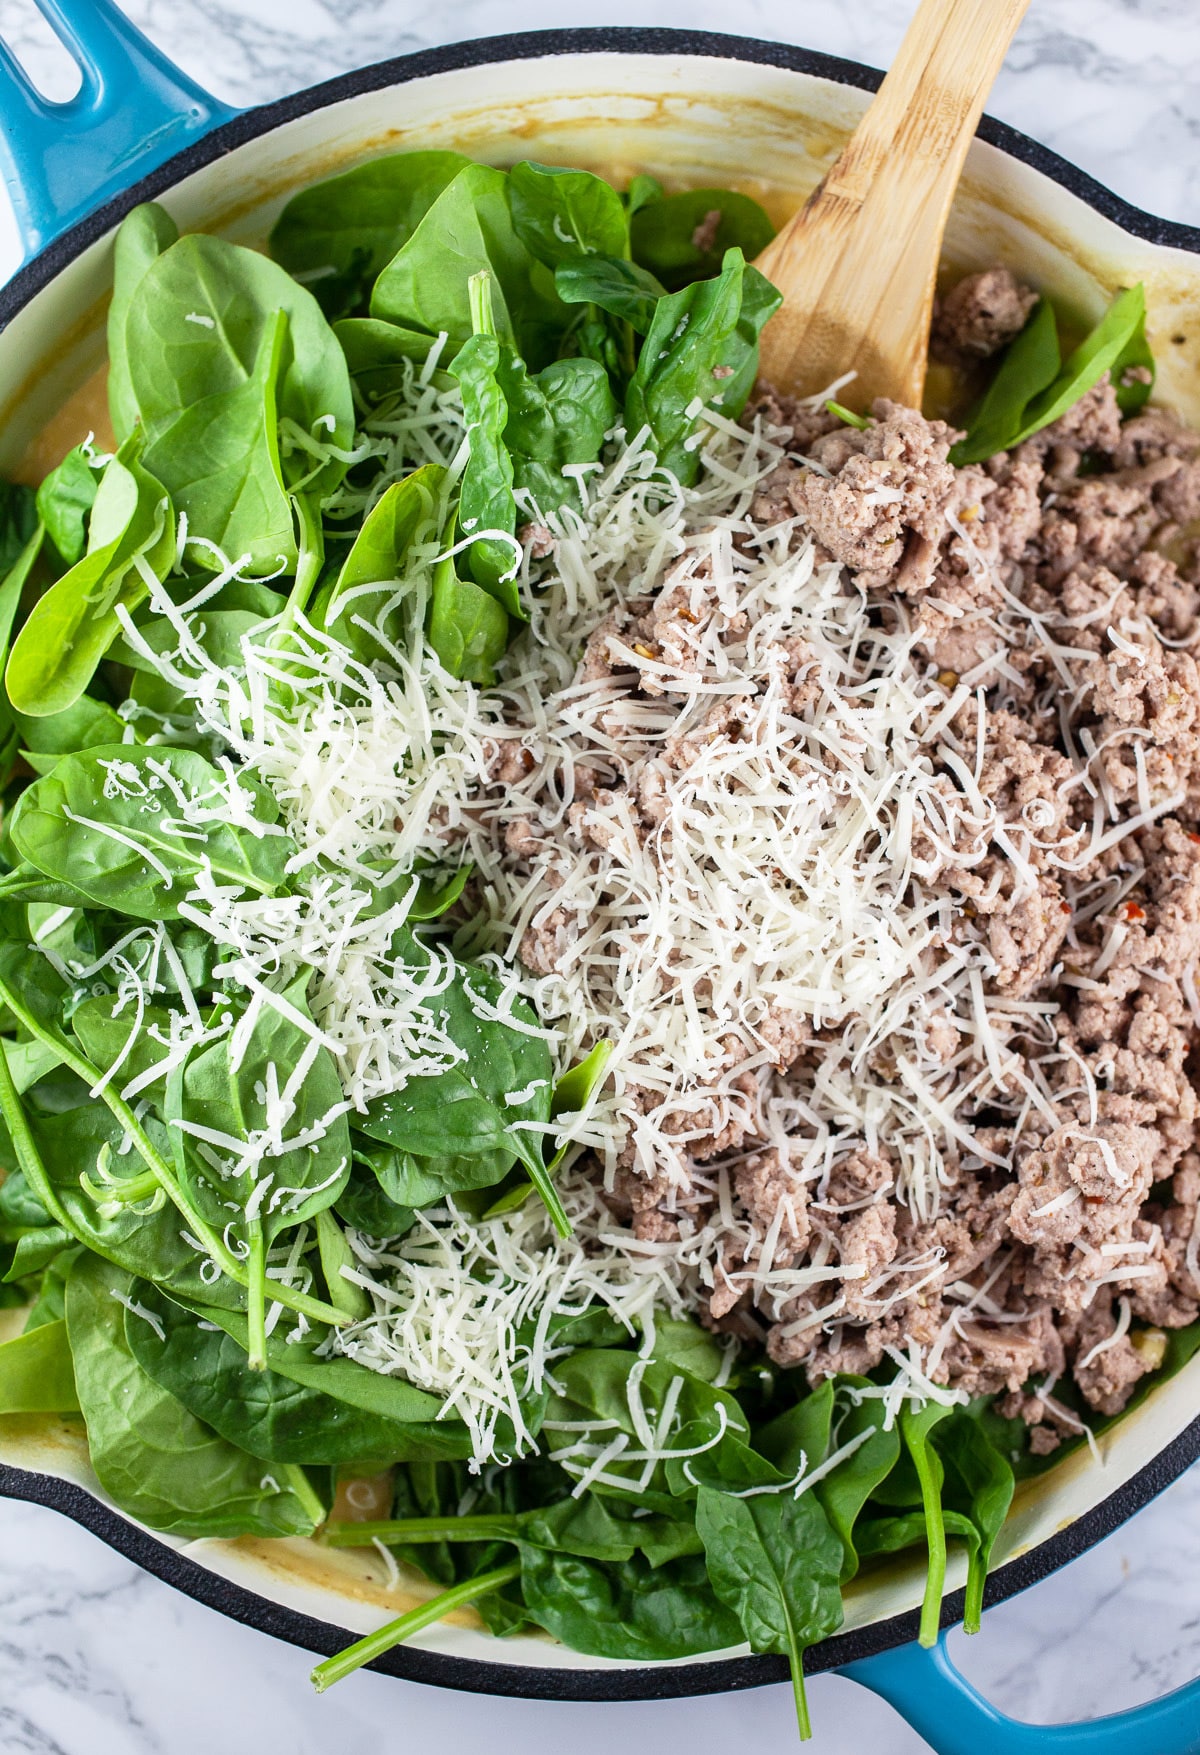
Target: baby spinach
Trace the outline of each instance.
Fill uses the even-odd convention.
[[[0,1415],[79,1411],[65,1321],[60,1319],[39,1325],[0,1346]]]
[[[41,717],[17,713],[14,717],[25,759],[37,774],[47,773],[63,755],[83,752],[97,745],[121,744],[126,731],[126,722],[112,707],[87,695],[81,695],[72,705],[56,713]]]
[[[1039,300],[1022,331],[1008,347],[993,380],[968,425],[966,436],[951,449],[950,461],[957,465],[981,461],[1001,450],[1010,450],[1067,413],[1108,371],[1117,387],[1118,404],[1128,413],[1147,399],[1152,384],[1136,378],[1123,385],[1120,377],[1131,366],[1154,368],[1145,337],[1145,290],[1141,283],[1116,294],[1103,318],[1063,363],[1061,357],[1055,313],[1048,299]]]
[[[25,485],[0,480],[0,576],[10,572],[35,534],[39,521],[35,493]]]
[[[591,304],[626,323],[640,335],[648,335],[659,302],[667,290],[649,271],[632,262],[609,257],[593,256],[567,260],[556,270],[555,283],[560,297],[568,304]]]
[[[804,1648],[835,1632],[843,1620],[840,1580],[843,1547],[811,1492],[795,1497],[784,1485],[783,1491],[763,1491],[746,1498],[705,1485],[698,1490],[695,1525],[704,1545],[707,1575],[716,1597],[734,1611],[754,1652],[778,1652],[789,1658],[801,1739],[811,1735],[803,1675]]]
[[[460,489],[459,524],[464,533],[495,531],[504,535],[474,540],[467,557],[476,582],[495,597],[510,614],[526,620],[512,576],[516,569],[512,537],[517,521],[518,494],[532,503],[541,514],[551,514],[567,503],[580,504],[578,486],[563,469],[595,462],[617,411],[604,367],[591,359],[560,360],[531,376],[519,355],[496,335],[489,278],[480,275],[470,286],[475,332],[458,352],[454,369],[460,385],[470,450]]]
[[[195,533],[218,544],[232,559],[244,552],[256,573],[297,567],[296,598],[302,608],[321,565],[320,505],[346,472],[342,453],[354,435],[353,401],[345,359],[316,300],[275,263],[257,253],[215,238],[193,234],[180,239],[152,263],[133,291],[125,324],[132,387],[147,435],[149,466],[158,472]],[[300,551],[281,521],[280,494],[294,502],[300,525]],[[198,559],[216,569],[225,563],[199,548]]]
[[[702,1455],[682,1459],[691,1465],[686,1473],[678,1459],[657,1463],[646,1487],[641,1486],[645,1463],[616,1456],[606,1465],[603,1481],[594,1483],[591,1490],[606,1497],[633,1498],[644,1508],[671,1517],[679,1516],[678,1497],[695,1495],[699,1469],[729,1443],[749,1438],[748,1421],[736,1398],[676,1365],[672,1360],[643,1359],[623,1349],[582,1347],[554,1365],[554,1389],[548,1405],[546,1420],[579,1423],[595,1420],[607,1443],[619,1430],[628,1436],[627,1450],[642,1450],[638,1420],[631,1406],[631,1398],[640,1402],[652,1431],[669,1395],[674,1403],[673,1430],[662,1443],[663,1449],[687,1451],[705,1445]],[[582,1425],[576,1423],[571,1435],[586,1436]],[[628,1488],[614,1484],[628,1479]]]
[[[313,1218],[337,1199],[350,1173],[350,1139],[341,1083],[329,1050],[317,1041],[305,998],[307,971],[278,995],[263,989],[251,1002],[253,1016],[240,1018],[224,1036],[193,1051],[167,1074],[164,1117],[173,1134],[175,1162],[180,1181],[197,1210],[246,1264],[251,1365],[260,1368],[265,1358],[266,1250],[279,1231]]]
[[[857,1573],[859,1558],[856,1546],[858,1519],[869,1499],[895,1465],[900,1450],[900,1436],[897,1427],[885,1428],[886,1415],[879,1400],[870,1400],[850,1408],[839,1426],[839,1443],[847,1443],[867,1430],[871,1435],[836,1469],[813,1488],[831,1524],[842,1541],[844,1553],[842,1578],[845,1583]]]
[[[532,255],[515,231],[510,213],[505,173],[480,165],[467,165],[437,197],[409,238],[379,275],[371,299],[371,315],[435,337],[444,330],[448,338],[443,360],[448,366],[473,331],[468,287],[471,277],[484,271],[494,282],[496,334],[537,368],[552,359],[567,318],[549,269]]]
[[[424,1463],[471,1455],[470,1436],[459,1420],[438,1418],[441,1406],[437,1399],[397,1376],[378,1373],[341,1355],[320,1356],[314,1351],[315,1337],[284,1341],[275,1333],[266,1340],[267,1365],[274,1374],[378,1419],[386,1420],[396,1427],[395,1441],[398,1445],[403,1428],[415,1459]],[[225,1308],[189,1302],[199,1319],[214,1324],[235,1341],[244,1355],[248,1353],[249,1333],[245,1314]]]
[[[119,227],[114,245],[113,286],[107,321],[108,361],[108,401],[114,432],[121,443],[133,433],[139,417],[139,407],[132,383],[126,339],[126,322],[134,292],[152,263],[179,239],[178,227],[166,210],[156,203],[144,203],[132,209]]]
[[[377,318],[346,318],[334,324],[334,333],[343,350],[350,374],[358,391],[368,403],[380,402],[403,388],[410,376],[412,366],[423,367],[436,340],[429,333],[406,328]],[[439,389],[449,388],[454,380],[443,370],[435,367],[430,380]]]
[[[311,1488],[282,1467],[279,1480],[264,1472],[263,1464],[212,1431],[142,1370],[127,1341],[125,1300],[131,1298],[134,1283],[124,1272],[85,1252],[73,1265],[66,1291],[66,1323],[80,1405],[87,1425],[90,1461],[102,1487],[124,1512],[155,1529],[185,1537],[254,1535],[277,1536],[310,1535],[320,1519],[313,1509]]]
[[[945,1469],[944,1505],[969,1518],[979,1538],[972,1544],[964,1610],[964,1630],[970,1634],[979,1630],[983,1603],[983,1595],[994,1542],[1009,1512],[1016,1480],[1011,1465],[989,1441],[978,1418],[967,1411],[959,1411],[953,1419],[938,1428],[933,1438]]]
[[[86,554],[38,600],[16,639],[8,662],[5,681],[11,706],[33,717],[51,715],[71,706],[83,692],[119,628],[117,606],[132,609],[146,597],[149,588],[141,564],[161,580],[175,559],[175,530],[171,502],[161,481],[142,463],[142,434],[136,430],[105,468],[91,511]]]
[[[378,1239],[403,1237],[412,1227],[416,1217],[413,1209],[393,1202],[370,1167],[356,1153],[350,1178],[334,1204],[334,1210],[344,1223],[369,1237]]]
[[[275,800],[264,787],[244,776],[237,782],[252,828],[221,819],[224,779],[198,752],[159,746],[104,745],[65,757],[23,794],[10,825],[13,842],[21,856],[48,878],[71,884],[96,904],[145,920],[173,920],[202,866],[208,866],[219,880],[267,896],[284,887],[290,840],[277,828]],[[184,817],[187,807],[212,807],[212,818],[197,825]]]
[[[430,150],[387,154],[302,190],[288,201],[269,238],[270,255],[293,277],[309,288],[330,319],[347,315],[364,304],[374,279],[401,247],[444,188],[471,162],[453,151]]]
[[[654,1566],[640,1553],[621,1563],[608,1564],[528,1545],[522,1550],[521,1591],[531,1619],[578,1652],[637,1662],[696,1656],[740,1643],[743,1632],[737,1614],[710,1590],[704,1559],[695,1554]]]
[[[404,625],[395,601],[403,585],[409,589],[418,586],[432,556],[440,522],[445,471],[438,465],[427,465],[401,481],[391,484],[368,513],[321,611],[325,630],[368,664],[390,659],[403,640]]]
[[[500,980],[477,967],[465,963],[447,971],[448,979],[426,1002],[463,1056],[463,1062],[440,1073],[410,1078],[400,1092],[371,1102],[367,1116],[355,1122],[362,1133],[420,1161],[428,1161],[436,1177],[438,1163],[456,1165],[460,1159],[487,1159],[488,1181],[499,1180],[516,1159],[523,1164],[563,1236],[571,1229],[544,1163],[541,1127],[549,1121],[553,1069],[549,1049],[526,1002],[508,994]],[[408,954],[418,968],[428,968],[432,953],[418,941],[410,937]],[[403,1205],[419,1205],[385,1184],[388,1195]]]
[[[937,1641],[946,1567],[946,1530],[942,1502],[943,1471],[940,1459],[930,1440],[934,1429],[954,1412],[953,1408],[931,1400],[918,1410],[904,1412],[900,1418],[901,1434],[919,1482],[929,1554],[927,1581],[920,1619],[919,1640],[923,1646],[932,1646]]]
[[[740,250],[727,251],[717,279],[694,283],[659,300],[626,397],[625,420],[630,436],[647,426],[660,464],[686,484],[694,480],[699,466],[695,404],[719,406],[724,416],[734,420],[744,405],[757,371],[758,337],[769,316],[779,307],[780,296],[756,269],[746,266]]]
[[[515,164],[508,176],[508,195],[514,230],[531,255],[554,270],[562,263],[594,255],[622,257],[629,253],[629,222],[620,197],[609,183],[585,170],[550,167],[532,162]]]
[[[60,464],[47,475],[38,489],[36,501],[37,514],[63,563],[71,567],[82,559],[86,549],[87,522],[98,491],[99,480],[97,472],[78,446],[68,452]]]
[[[429,617],[426,633],[428,645],[451,676],[488,686],[495,680],[495,666],[508,645],[509,619],[506,609],[496,597],[471,580],[459,576],[453,555],[447,555],[433,568]]]
[[[269,1462],[304,1464],[311,1467],[369,1462],[385,1464],[426,1451],[435,1457],[455,1453],[456,1423],[434,1424],[440,1405],[436,1399],[399,1382],[391,1400],[409,1411],[405,1421],[366,1409],[272,1369],[251,1371],[246,1353],[236,1339],[210,1319],[175,1304],[148,1281],[133,1282],[131,1300],[148,1313],[150,1320],[128,1313],[125,1339],[142,1369],[197,1417],[238,1448]],[[298,1343],[269,1342],[271,1361],[283,1353],[304,1351],[314,1378],[321,1378],[322,1363]],[[337,1369],[325,1373],[328,1380],[338,1381]]]
[[[697,189],[640,201],[631,219],[631,247],[634,261],[652,272],[670,292],[719,272],[727,250],[738,247],[748,261],[759,255],[776,233],[763,208],[750,197],[731,190]]]

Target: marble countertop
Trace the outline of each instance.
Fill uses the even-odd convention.
[[[0,1500],[0,1755],[247,1755],[250,1750],[312,1755],[434,1744],[451,1755],[486,1746],[490,1755],[514,1755],[555,1743],[579,1755],[606,1755],[617,1738],[636,1754],[676,1755],[700,1746],[789,1750],[795,1735],[787,1688],[695,1701],[602,1707],[484,1700],[360,1674],[319,1701],[307,1689],[307,1655],[240,1627],[172,1592],[51,1511]],[[1109,1712],[1152,1698],[1200,1673],[1200,1472],[1193,1471],[1103,1544],[1028,1595],[987,1614],[980,1638],[952,1640],[956,1660],[998,1706],[1030,1721],[1050,1722]],[[1200,225],[1200,10],[1193,0],[1034,0],[988,108],[1072,159],[1136,205]],[[725,0],[575,0],[568,20],[551,0],[459,0],[453,11],[404,0],[124,0],[125,10],[195,77],[232,104],[259,102],[369,61],[450,40],[560,24],[654,24],[728,30],[732,18]],[[884,66],[900,38],[910,0],[741,0],[737,28]],[[815,1755],[919,1755],[928,1748],[881,1703],[842,1679],[818,1677],[811,1686]],[[51,95],[69,95],[69,76],[28,0],[0,0],[0,31]],[[15,265],[7,228],[0,228],[0,278]]]

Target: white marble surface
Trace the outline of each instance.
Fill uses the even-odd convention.
[[[606,1755],[616,1741],[636,1754],[677,1755],[700,1746],[787,1750],[794,1736],[786,1688],[693,1702],[597,1707],[478,1700],[361,1674],[318,1702],[308,1693],[306,1655],[235,1625],[175,1594],[51,1511],[0,1501],[0,1755],[236,1755],[283,1750],[302,1755],[434,1746],[452,1755],[483,1747],[496,1755],[560,1746],[577,1755]],[[126,0],[127,11],[194,75],[231,103],[250,104],[375,59],[447,40],[559,24],[655,24],[743,30],[884,65],[911,8],[902,0],[743,0],[734,15],[725,0],[576,0],[568,15],[549,0],[459,0],[453,10],[405,0]],[[1112,1711],[1148,1699],[1200,1673],[1200,1473],[1194,1472],[1097,1549],[1025,1597],[988,1614],[981,1638],[956,1643],[957,1660],[1000,1706],[1028,1720],[1048,1722]],[[1142,207],[1200,225],[1200,9],[1194,0],[1034,0],[990,106],[993,112],[1051,145]],[[919,1755],[927,1748],[881,1704],[843,1680],[813,1682],[814,1755]],[[54,96],[68,95],[71,81],[26,0],[0,0],[0,31]],[[0,228],[0,276],[14,264]]]

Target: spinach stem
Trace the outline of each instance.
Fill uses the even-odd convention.
[[[73,1229],[47,1173],[15,1086],[7,1057],[7,1044],[0,1039],[0,1110],[13,1142],[19,1165],[48,1211],[63,1228],[73,1235]]]
[[[507,1514],[480,1514],[473,1516],[430,1517],[358,1522],[335,1522],[326,1525],[322,1539],[328,1546],[340,1548],[371,1546],[377,1539],[387,1545],[406,1543],[459,1542],[500,1539],[513,1540],[515,1535],[515,1520]]]
[[[498,1590],[520,1577],[520,1562],[514,1562],[453,1587],[391,1621],[381,1628],[319,1664],[311,1672],[312,1683],[319,1693],[451,1612]]]
[[[966,1634],[974,1634],[980,1631],[984,1591],[988,1569],[983,1554],[981,1541],[980,1546],[970,1552],[968,1578],[965,1593],[963,1629]]]
[[[344,1233],[330,1209],[324,1207],[315,1216],[318,1250],[330,1302],[351,1320],[362,1320],[371,1314],[370,1300],[364,1289],[355,1282],[345,1277],[341,1269],[355,1267],[355,1259]]]
[[[941,1605],[944,1591],[947,1560],[947,1548],[939,1482],[932,1463],[927,1434],[914,1434],[905,1422],[901,1422],[920,1484],[925,1517],[928,1551],[928,1570],[919,1626],[919,1643],[927,1648],[936,1644],[939,1633]]]
[[[326,1514],[325,1505],[316,1492],[304,1468],[298,1464],[286,1464],[281,1471],[288,1486],[317,1526],[323,1522]]]
[[[309,496],[301,493],[296,495],[294,499],[300,533],[297,568],[294,582],[285,607],[279,632],[282,633],[294,627],[297,617],[305,612],[320,574],[324,559],[324,542],[319,507],[315,506]]]
[[[100,1095],[167,1196],[186,1221],[197,1243],[231,1280],[247,1289],[250,1275],[198,1213],[168,1165],[148,1137],[130,1107],[106,1084]],[[56,1051],[62,1062],[92,1089],[101,1083],[103,1074],[56,1032],[43,1025],[0,977],[0,998],[33,1036]],[[346,1313],[272,1279],[271,1300],[327,1324],[342,1325],[348,1320]],[[28,1147],[41,1165],[5,1060],[4,1067],[13,1104],[20,1117]],[[77,1232],[51,1191],[50,1199],[42,1198],[73,1236]],[[6,1098],[0,1078],[0,1106]],[[51,1187],[43,1166],[41,1173],[47,1188]]]
[[[249,1224],[250,1254],[248,1258],[247,1314],[248,1328],[248,1365],[251,1370],[261,1371],[266,1369],[266,1271],[265,1248],[261,1219],[256,1216]]]
[[[811,1740],[812,1732],[806,1694],[803,1663],[803,1653],[793,1645],[789,1654],[791,1679],[800,1741]]]

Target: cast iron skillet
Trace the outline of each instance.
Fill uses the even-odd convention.
[[[463,43],[378,63],[246,112],[233,112],[186,78],[128,23],[110,0],[35,0],[80,63],[84,83],[77,97],[62,106],[43,101],[0,42],[0,88],[5,96],[0,161],[29,255],[0,295],[2,329],[91,244],[109,232],[132,206],[156,196],[232,149],[329,105],[441,73],[507,61],[598,51],[727,59],[788,69],[872,91],[883,75],[860,64],[781,44],[695,31],[610,28],[532,32]],[[918,1627],[915,1610],[827,1640],[805,1656],[809,1672],[840,1669],[889,1700],[944,1755],[1200,1755],[1200,1680],[1151,1705],[1081,1726],[1030,1727],[1000,1716],[952,1667],[943,1642],[930,1653],[911,1643]],[[603,1701],[671,1698],[737,1690],[787,1679],[784,1658],[742,1656],[680,1665],[604,1670],[526,1667],[400,1647],[371,1666],[392,1675],[464,1691],[540,1699]],[[165,1544],[68,1480],[0,1464],[0,1496],[51,1506],[84,1526],[145,1570],[229,1617],[306,1649],[329,1655],[347,1643],[345,1631],[238,1586]],[[987,1583],[986,1603],[996,1604],[1046,1577],[1117,1528],[1179,1476],[1200,1454],[1200,1417],[1110,1497],[1046,1541],[998,1570]],[[1003,123],[984,117],[980,137],[1053,180],[1128,232],[1149,242],[1200,254],[1200,230],[1145,215],[1067,161]],[[954,1625],[964,1612],[961,1590],[943,1603],[942,1627]]]

